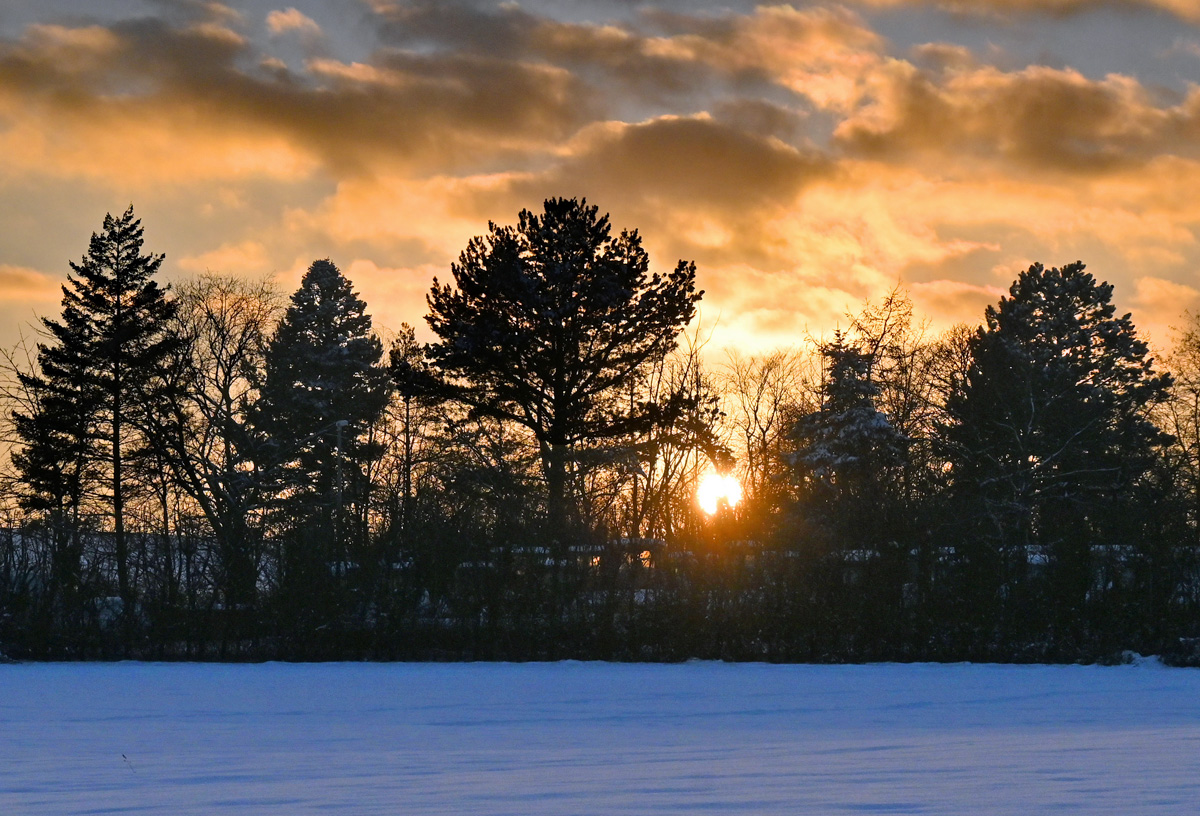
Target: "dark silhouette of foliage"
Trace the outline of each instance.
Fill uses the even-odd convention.
[[[104,468],[118,582],[125,618],[132,618],[137,597],[130,573],[125,504],[130,486],[127,470],[132,448],[142,429],[153,423],[159,400],[153,392],[156,377],[179,342],[165,330],[176,307],[154,279],[164,256],[142,254],[143,231],[130,206],[121,217],[105,216],[101,233],[93,233],[87,252],[79,263],[69,263],[73,273],[63,287],[62,319],[42,319],[49,341],[38,345],[39,374],[28,376],[29,387],[40,396],[38,413],[17,420],[26,447],[16,460],[34,487],[26,506],[52,503],[59,514],[69,505],[76,509],[91,468]]]
[[[263,367],[270,335],[280,310],[279,297],[270,283],[206,274],[182,284],[177,291],[178,312],[171,328],[182,342],[173,367],[167,415],[154,430],[154,439],[160,447],[180,488],[198,506],[216,541],[215,569],[224,607],[230,610],[247,610],[255,601],[261,557],[261,534],[252,517],[263,501],[263,486],[248,472],[255,449],[248,414],[257,372]]]
[[[274,533],[284,543],[278,577],[290,597],[302,604],[301,598],[330,590],[338,578],[361,566],[369,556],[367,521],[368,486],[366,465],[381,456],[381,447],[368,437],[372,426],[383,413],[392,388],[387,369],[379,365],[383,350],[363,301],[352,291],[351,284],[330,260],[317,260],[306,272],[269,344],[251,420],[260,437],[255,458],[258,478],[274,493]]]
[[[314,261],[281,320],[270,287],[207,275],[181,285],[173,302],[152,281],[162,257],[141,254],[141,228],[130,213],[111,218],[67,281],[61,320],[48,320],[38,352],[0,354],[0,392],[14,445],[12,471],[0,474],[8,522],[0,531],[0,650],[18,657],[552,659],[565,657],[631,660],[1116,660],[1127,649],[1200,664],[1200,542],[1196,331],[1184,331],[1170,365],[1180,380],[1157,371],[1128,317],[1116,317],[1110,288],[1075,265],[1024,272],[978,330],[963,326],[929,339],[902,290],[869,305],[827,343],[759,358],[731,357],[723,380],[707,372],[699,335],[676,347],[700,297],[691,263],[655,276],[636,232],[613,235],[606,218],[582,201],[551,199],[543,210],[472,241],[428,299],[436,342],[424,347],[406,324],[395,338],[386,366],[365,305],[331,261]],[[701,512],[695,488],[710,470],[743,475],[746,499]]]
[[[874,379],[880,353],[879,346],[863,348],[838,331],[832,340],[818,346],[826,370],[819,390],[820,408],[798,419],[794,429],[796,448],[791,456],[798,485],[798,502],[794,513],[805,520],[803,547],[816,557],[810,568],[815,590],[830,614],[839,609],[855,621],[828,620],[822,628],[835,640],[824,648],[836,651],[844,648],[837,639],[851,635],[881,642],[895,621],[902,580],[897,574],[903,559],[904,526],[901,515],[900,478],[910,442],[875,405],[882,391]]]
[[[881,391],[872,378],[873,355],[857,347],[838,331],[832,341],[820,345],[820,353],[826,362],[827,371],[820,390],[821,404],[820,409],[799,419],[795,427],[797,445],[794,460],[803,478],[810,480],[815,492],[835,497],[854,498],[870,504],[878,500],[889,479],[889,473],[903,463],[908,441],[874,405]]]
[[[432,364],[457,385],[451,395],[481,414],[517,424],[532,433],[540,450],[548,490],[552,529],[559,529],[567,515],[567,473],[571,451],[582,442],[615,438],[651,420],[645,411],[625,409],[616,398],[640,369],[674,349],[679,333],[691,320],[702,293],[695,290],[695,265],[681,261],[667,276],[650,272],[649,259],[635,230],[612,235],[608,218],[584,200],[548,199],[541,215],[523,209],[515,227],[489,224],[489,235],[472,239],[452,268],[455,285],[435,283],[428,297],[430,327],[440,340],[428,349]]]
[[[970,529],[965,539],[974,559],[982,609],[1017,592],[1018,582],[1028,589],[1030,566],[1046,566],[1052,577],[1051,604],[1058,612],[1055,620],[1027,621],[1028,625],[1078,631],[1099,547],[1116,546],[1135,540],[1128,522],[1147,509],[1140,489],[1156,460],[1157,450],[1171,439],[1153,424],[1149,411],[1167,397],[1171,376],[1154,371],[1146,343],[1138,338],[1129,316],[1116,317],[1111,285],[1097,282],[1079,263],[1049,269],[1034,263],[1011,287],[1009,296],[985,312],[986,325],[970,340],[971,368],[946,403],[945,450],[952,465],[952,489],[959,498],[958,512]],[[1024,615],[1040,606],[1025,597],[1019,608]]]
[[[404,323],[389,351],[388,368],[399,404],[398,412],[400,456],[399,465],[401,473],[399,505],[395,514],[397,527],[404,531],[410,524],[413,511],[414,487],[414,472],[417,466],[418,448],[422,426],[430,424],[429,412],[440,400],[443,384],[431,369],[425,358],[424,348],[417,342],[414,328]]]

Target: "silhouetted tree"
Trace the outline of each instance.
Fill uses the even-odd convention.
[[[57,367],[50,359],[39,372],[19,369],[11,357],[7,361],[17,378],[11,396],[20,405],[11,416],[18,446],[11,455],[16,471],[16,497],[19,505],[41,523],[50,552],[46,602],[49,625],[77,628],[83,625],[77,614],[81,611],[85,516],[98,477],[96,440],[92,429],[96,400],[90,396],[92,380],[78,358]]]
[[[1142,577],[1147,583],[1146,615],[1165,624],[1163,635],[1167,636],[1173,624],[1180,626],[1175,643],[1166,644],[1166,654],[1178,649],[1178,634],[1195,638],[1200,602],[1195,575],[1200,575],[1200,427],[1200,318],[1188,312],[1181,326],[1177,328],[1167,365],[1174,379],[1170,397],[1155,414],[1158,424],[1172,434],[1174,440],[1167,450],[1167,459],[1161,475],[1173,494],[1170,502],[1161,502],[1152,510],[1162,528],[1156,535],[1159,545],[1150,574]]]
[[[439,400],[440,383],[427,363],[423,346],[417,342],[414,329],[409,324],[403,324],[389,351],[389,368],[398,405],[395,418],[398,432],[400,481],[398,506],[394,515],[394,521],[399,530],[407,530],[411,521],[414,489],[414,476],[418,461],[423,432],[433,422],[432,410]]]
[[[1168,362],[1174,381],[1171,397],[1162,407],[1161,422],[1175,437],[1174,452],[1175,464],[1180,484],[1189,499],[1187,518],[1193,530],[1200,534],[1200,317],[1188,313],[1184,326],[1176,332],[1174,347]]]
[[[281,531],[289,541],[279,568],[289,591],[317,592],[330,582],[330,570],[341,571],[352,558],[365,555],[368,490],[364,466],[381,454],[380,446],[367,439],[367,432],[385,410],[391,386],[387,369],[379,365],[383,350],[364,304],[335,265],[327,259],[315,261],[304,276],[270,342],[258,398],[252,409],[253,423],[261,437],[256,458],[257,478],[273,488]]]
[[[243,608],[254,601],[260,561],[258,536],[250,519],[262,499],[262,488],[248,471],[253,455],[247,415],[255,381],[264,364],[268,341],[281,304],[272,283],[205,274],[178,286],[178,312],[171,328],[182,342],[172,371],[174,379],[168,415],[154,431],[178,485],[198,506],[214,536],[216,581],[226,608]]]
[[[39,374],[30,375],[29,386],[42,395],[40,415],[28,416],[19,421],[26,444],[18,465],[46,488],[48,476],[61,484],[52,490],[72,495],[79,490],[84,458],[95,454],[94,464],[104,463],[119,590],[127,623],[132,617],[137,596],[130,574],[128,539],[126,533],[126,499],[131,486],[126,467],[139,430],[150,424],[160,402],[151,387],[178,341],[165,330],[176,308],[153,278],[163,261],[163,255],[142,255],[143,230],[131,206],[121,217],[105,216],[101,233],[93,233],[87,252],[79,263],[73,263],[64,289],[62,320],[43,319],[49,341],[38,345]],[[61,464],[58,475],[50,475]]]
[[[644,549],[640,539],[677,539],[684,531],[693,528],[696,515],[695,493],[700,476],[716,467],[725,472],[732,464],[732,456],[720,437],[721,413],[717,385],[703,367],[702,344],[692,335],[680,349],[649,366],[630,391],[626,406],[631,412],[649,406],[651,420],[608,450],[608,482],[620,490],[609,494],[616,513],[608,516],[612,528],[633,536],[634,557]],[[605,499],[603,492],[592,498],[593,503]]]
[[[458,385],[452,395],[479,413],[526,427],[536,439],[548,488],[551,529],[560,534],[567,516],[568,470],[572,452],[581,442],[609,439],[625,434],[640,421],[650,421],[646,412],[626,410],[618,398],[639,369],[671,351],[682,328],[690,322],[702,293],[695,291],[695,266],[682,261],[667,276],[649,272],[649,259],[637,231],[612,236],[609,221],[584,200],[549,199],[540,215],[523,209],[515,227],[490,225],[488,236],[473,238],[452,268],[456,286],[435,283],[428,297],[428,323],[440,340],[428,349],[432,363]]]
[[[818,397],[814,392],[818,385],[812,370],[817,367],[811,357],[796,350],[780,350],[764,355],[746,357],[735,353],[730,355],[725,367],[724,387],[731,422],[735,428],[736,447],[747,509],[759,516],[768,516],[785,503],[790,469],[786,456],[792,447],[791,435],[797,419],[815,410]]]
[[[827,368],[820,390],[821,404],[819,409],[800,418],[794,428],[797,445],[793,458],[801,479],[808,483],[808,492],[820,503],[829,503],[831,514],[848,524],[859,525],[867,522],[862,513],[878,517],[884,495],[891,488],[890,477],[904,461],[908,440],[874,404],[881,390],[872,377],[874,355],[860,348],[838,331],[832,341],[820,344],[819,350]],[[859,544],[869,546],[876,542],[859,538]]]
[[[1098,282],[1077,262],[1058,269],[1034,264],[1013,283],[1008,296],[986,311],[986,324],[970,341],[972,365],[957,390],[949,395],[944,436],[960,517],[970,523],[964,542],[974,557],[982,588],[994,601],[1013,594],[1014,584],[1027,577],[1028,565],[1045,562],[1053,579],[1051,589],[1056,619],[1026,622],[1045,631],[1057,624],[1060,637],[1077,636],[1081,612],[1091,583],[1093,547],[1139,541],[1138,527],[1151,500],[1141,493],[1159,448],[1170,439],[1151,422],[1150,409],[1166,398],[1172,379],[1154,371],[1146,343],[1139,339],[1129,316],[1117,317],[1111,301],[1112,285]],[[982,608],[993,608],[984,596]]]
[[[863,648],[850,638],[864,637],[874,647],[894,628],[901,582],[899,571],[903,553],[897,542],[903,540],[899,512],[899,474],[905,462],[909,441],[874,404],[881,391],[872,376],[877,361],[870,349],[863,349],[838,331],[833,340],[819,345],[825,371],[820,390],[821,408],[798,419],[794,429],[796,448],[792,456],[799,487],[797,515],[804,520],[804,546],[818,556],[813,564],[816,596],[822,598],[820,616],[830,623],[821,634],[839,637],[824,647],[835,652]]]

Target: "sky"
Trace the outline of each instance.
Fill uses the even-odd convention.
[[[470,238],[553,196],[585,197],[621,228],[639,229],[656,268],[669,271],[680,259],[696,261],[703,322],[713,347],[754,352],[798,343],[846,324],[845,315],[900,284],[935,331],[957,322],[976,323],[1030,262],[1059,266],[1081,259],[1155,344],[1164,346],[1186,310],[1200,308],[1200,0],[859,0],[782,5],[626,0],[318,0],[219,2],[212,0],[6,0],[0,7],[0,344],[9,346],[41,316],[58,314],[61,282],[105,216],[133,205],[145,228],[146,249],[166,255],[163,277],[176,281],[204,271],[275,279],[289,293],[312,260],[329,257],[348,275],[382,329],[412,324],[426,340],[424,296],[435,276],[444,281]]]

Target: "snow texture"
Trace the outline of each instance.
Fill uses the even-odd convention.
[[[1145,663],[1122,667],[946,665],[795,666],[695,663],[679,665],[549,664],[322,664],[318,665],[30,664],[0,666],[0,814],[514,814],[1021,814],[1194,814],[1200,804],[1200,672]]]

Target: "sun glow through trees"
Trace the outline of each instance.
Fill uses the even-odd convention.
[[[730,474],[722,475],[714,472],[709,474],[702,479],[697,489],[697,500],[702,510],[709,515],[714,515],[723,504],[731,508],[737,505],[742,496],[742,488],[736,477]]]

